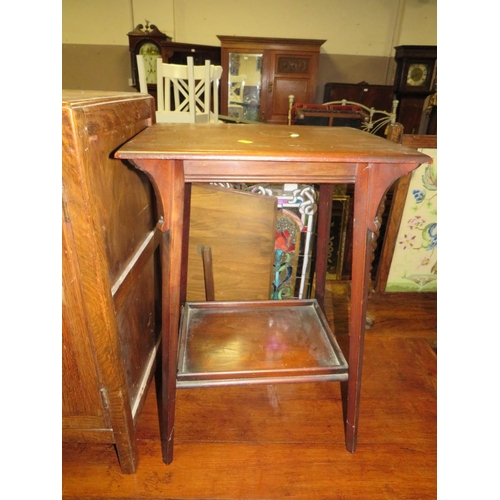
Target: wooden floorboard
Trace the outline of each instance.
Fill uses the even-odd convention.
[[[62,486],[64,499],[94,500],[103,499],[312,499],[351,500],[406,499],[423,500],[436,498],[437,465],[436,450],[436,355],[432,348],[436,343],[436,295],[406,296],[402,293],[369,298],[368,313],[376,320],[366,335],[358,444],[358,450],[352,455],[345,450],[342,417],[341,391],[338,383],[310,383],[179,390],[178,394],[175,433],[174,462],[168,466],[162,463],[154,385],[150,390],[137,427],[139,458],[138,472],[129,476],[121,473],[113,446],[100,444],[63,443]],[[329,319],[335,318],[337,336],[344,350],[347,345],[347,287],[329,282],[326,304]]]

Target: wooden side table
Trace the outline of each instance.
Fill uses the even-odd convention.
[[[198,385],[208,385],[207,379],[215,379],[214,383],[268,383],[305,380],[337,380],[347,384],[346,433],[346,448],[350,453],[356,450],[368,280],[371,254],[370,244],[373,233],[378,229],[377,210],[384,194],[393,181],[431,159],[417,151],[355,129],[302,126],[299,130],[282,125],[188,124],[154,124],[129,141],[114,154],[116,158],[127,160],[150,177],[156,193],[160,217],[157,227],[163,232],[162,253],[162,348],[161,428],[163,461],[168,464],[173,460],[173,447],[176,389],[189,379],[193,366],[199,370]],[[262,301],[254,303],[211,303],[215,316],[195,318],[214,330],[214,357],[209,342],[190,355],[186,355],[187,344],[182,344],[180,362],[189,364],[186,374],[178,378],[179,332],[181,312],[206,315],[207,311],[202,305],[185,305],[186,255],[188,232],[190,185],[194,182],[289,182],[321,185],[318,212],[316,263],[316,298],[306,304],[299,300],[281,305],[276,301]],[[322,315],[333,185],[353,182],[355,189],[352,277],[349,326],[348,368]],[[257,323],[268,330],[265,338],[250,335]],[[243,360],[255,360],[259,351],[265,359],[245,369]],[[220,338],[221,327],[233,341],[230,350]],[[211,361],[219,359],[225,366],[218,370],[204,362],[211,355]],[[224,355],[230,352],[240,352],[236,365]],[[291,329],[295,344],[280,334]],[[270,302],[274,302],[278,315],[261,317],[274,308]],[[238,336],[237,330],[246,326],[246,337]],[[250,356],[247,350],[252,347],[257,350]],[[312,352],[319,353],[311,362]],[[311,345],[318,340],[321,346]],[[306,368],[299,368],[304,360]],[[312,331],[313,340],[307,336]],[[285,324],[289,317],[292,324]],[[270,360],[276,364],[266,364]]]

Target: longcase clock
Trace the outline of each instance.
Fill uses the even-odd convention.
[[[128,33],[133,87],[139,90],[139,81],[138,76],[136,54],[142,54],[144,58],[148,88],[149,93],[156,95],[156,59],[161,56],[161,51],[160,42],[172,41],[172,38],[163,33],[154,25],[146,21],[146,25],[138,24],[133,31]]]
[[[395,60],[397,65],[394,84],[396,97],[399,101],[397,117],[397,121],[403,124],[405,134],[414,134],[418,133],[425,101],[427,97],[435,92],[437,55],[437,46],[402,45],[395,48]]]

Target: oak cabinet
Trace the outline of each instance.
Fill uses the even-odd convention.
[[[156,229],[156,210],[152,186],[145,175],[113,157],[114,151],[132,137],[153,123],[154,101],[152,97],[135,93],[76,91],[62,91],[62,282],[63,286],[62,319],[62,440],[115,444],[122,471],[126,473],[134,472],[137,465],[136,422],[153,374],[161,324],[157,314],[159,303],[159,247],[161,240]]]
[[[287,124],[290,95],[294,95],[295,102],[314,102],[315,97],[320,47],[327,40],[246,37],[217,35],[221,42],[221,61],[223,68],[223,77],[221,81],[221,114],[237,118],[241,118],[268,123]]]

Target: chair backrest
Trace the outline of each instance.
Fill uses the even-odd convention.
[[[157,102],[156,121],[159,123],[165,122],[170,123],[195,123],[195,95],[194,72],[193,59],[188,57],[188,64],[184,65],[164,63],[159,57],[157,60]]]
[[[211,77],[213,72],[212,69],[214,66],[210,64],[210,60],[206,60],[204,66],[194,66],[193,73],[194,71],[195,87],[195,121],[198,123],[204,123],[209,122],[211,117],[212,81]]]
[[[219,119],[219,85],[223,70],[222,66],[218,65],[211,65],[210,70],[210,82],[213,92],[213,110],[211,113],[211,122],[218,123]]]
[[[147,83],[146,78],[145,64],[143,55],[137,53],[136,57],[138,73],[139,83],[139,92],[142,93],[148,93]]]
[[[157,59],[157,105],[156,120],[159,124],[163,122],[172,123],[201,123],[210,121],[210,103],[211,99],[210,82],[211,65],[208,59],[203,66],[194,66],[193,57],[188,57],[186,65],[163,63],[161,59]]]
[[[171,123],[195,123],[218,122],[219,110],[219,84],[222,73],[222,66],[212,65],[208,59],[203,66],[195,66],[192,57],[188,57],[186,65],[164,63],[158,58],[157,63],[157,106],[156,119],[158,123],[164,122]]]

